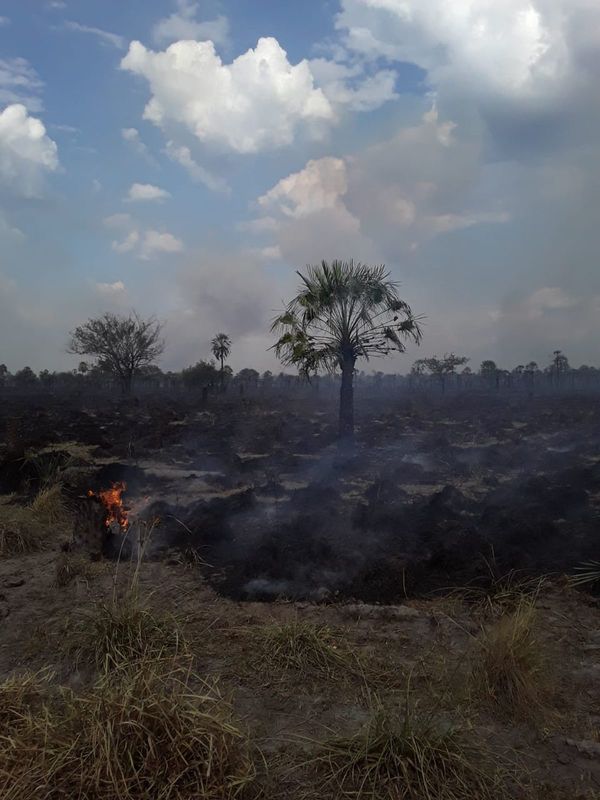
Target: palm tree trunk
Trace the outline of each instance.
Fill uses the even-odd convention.
[[[220,370],[220,387],[222,393],[224,389],[224,359],[221,355],[220,362],[221,363]]]
[[[353,391],[354,363],[353,359],[345,359],[342,364],[342,378],[340,394],[339,423],[339,438],[341,442],[352,442],[354,435],[354,395]]]

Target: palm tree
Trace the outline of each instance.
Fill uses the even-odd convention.
[[[221,389],[223,389],[224,381],[224,362],[230,356],[232,342],[228,336],[223,333],[219,333],[212,339],[211,344],[212,353],[216,359],[220,362],[220,377]]]
[[[320,265],[307,267],[305,275],[297,272],[302,282],[298,293],[283,312],[273,321],[272,330],[280,334],[274,349],[284,364],[298,367],[300,372],[308,376],[322,368],[332,372],[339,368],[342,377],[339,414],[339,432],[341,440],[346,441],[353,439],[354,419],[353,379],[357,359],[388,355],[394,350],[405,352],[405,340],[411,339],[418,344],[421,338],[421,329],[408,304],[398,296],[398,284],[389,279],[389,274],[383,265],[372,267],[351,261],[345,262],[335,260],[330,264],[324,261]]]

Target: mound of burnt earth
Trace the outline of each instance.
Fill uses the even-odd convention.
[[[222,508],[216,520],[185,517],[193,535],[187,540],[201,542],[203,556],[213,567],[206,574],[220,593],[238,599],[302,598],[316,600],[344,598],[374,602],[396,602],[410,595],[422,595],[447,588],[486,583],[514,569],[534,574],[568,571],[596,553],[598,513],[590,507],[586,488],[563,483],[560,475],[551,480],[543,476],[502,486],[477,499],[450,485],[426,497],[412,497],[391,479],[373,482],[360,499],[349,498],[338,485],[311,485],[266,508],[256,501],[241,508]]]

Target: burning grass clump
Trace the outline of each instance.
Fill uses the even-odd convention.
[[[292,670],[300,672],[306,676],[310,675],[328,678],[344,675],[357,666],[351,653],[343,645],[328,626],[312,624],[308,622],[294,620],[289,622],[275,623],[264,626],[251,634],[256,638],[261,666],[277,671],[285,671]]]
[[[188,654],[188,646],[183,635],[179,621],[174,615],[156,611],[142,603],[135,594],[129,594],[122,599],[115,599],[101,604],[91,612],[85,612],[71,627],[67,635],[67,649],[77,663],[92,664],[105,672],[115,669],[126,669],[148,660],[158,660]]]
[[[320,744],[318,755],[308,763],[318,771],[322,791],[331,797],[376,800],[497,800],[505,797],[498,780],[480,765],[482,758],[465,743],[460,733],[448,727],[435,726],[430,720],[420,723],[409,714],[402,721],[395,719],[380,705],[372,709],[370,719],[355,735],[331,739]]]
[[[178,670],[167,673],[150,662],[146,662],[124,682],[103,679],[84,694],[76,694],[63,688],[27,717],[27,724],[22,724],[16,714],[0,735],[0,796],[5,800],[82,798],[88,800],[146,800],[153,798],[168,800],[188,800],[193,797],[209,800],[231,800],[242,797],[255,779],[256,771],[248,739],[232,719],[230,708],[212,687]],[[0,698],[6,692],[0,687]]]
[[[474,686],[479,694],[510,715],[520,717],[531,717],[543,709],[547,698],[549,679],[548,667],[535,631],[536,611],[532,602],[523,598],[516,609],[483,628],[477,640],[472,667],[472,675]]]

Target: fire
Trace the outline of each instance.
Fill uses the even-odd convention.
[[[122,495],[126,488],[125,482],[114,482],[111,488],[96,493],[92,490],[88,490],[88,496],[94,496],[98,497],[105,507],[107,511],[105,524],[108,528],[114,522],[118,523],[122,530],[126,530],[129,524],[128,517],[128,513],[123,504]]]

